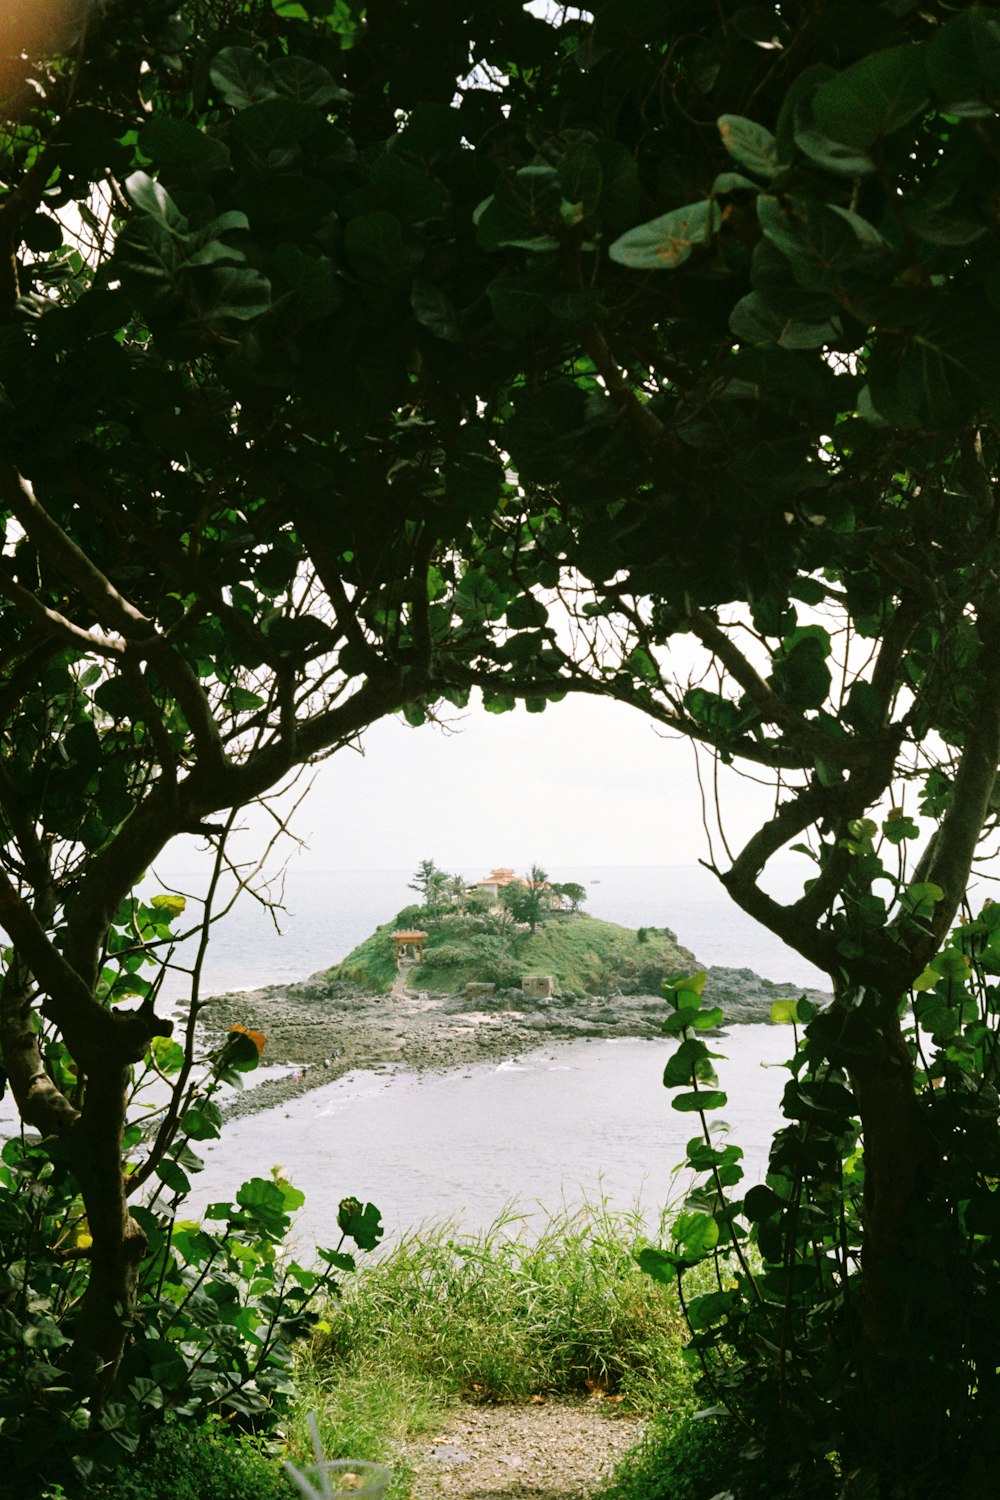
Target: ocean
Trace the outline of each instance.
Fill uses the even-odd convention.
[[[339,1199],[349,1193],[380,1205],[390,1240],[423,1222],[450,1219],[470,1229],[483,1229],[512,1209],[531,1228],[552,1212],[600,1198],[615,1210],[643,1212],[652,1230],[664,1205],[679,1198],[684,1184],[675,1169],[696,1124],[672,1110],[660,1080],[672,1042],[623,1039],[552,1044],[504,1061],[432,1074],[358,1070],[272,1111],[235,1120],[206,1151],[206,1170],[194,1180],[193,1211],[234,1192],[243,1176],[281,1165],[308,1197],[295,1228],[302,1253],[327,1242]],[[286,879],[280,936],[266,910],[246,899],[215,928],[206,967],[205,993],[287,982],[330,966],[395,912],[416,899],[405,870],[290,873]],[[770,979],[826,988],[825,977],[735,908],[710,872],[698,866],[552,868],[549,879],[585,885],[588,913],[629,926],[666,926],[705,963],[750,968]],[[787,1027],[739,1026],[718,1043],[720,1079],[731,1095],[725,1118],[744,1154],[748,1183],[762,1180],[786,1074],[778,1066],[792,1050]],[[799,892],[802,872],[786,868],[772,878],[773,894],[790,900]],[[485,868],[458,872],[470,879],[486,874]]]
[[[674,1170],[697,1123],[673,1111],[660,1079],[672,1042],[625,1039],[551,1044],[501,1062],[420,1075],[389,1069],[355,1070],[280,1107],[234,1121],[204,1151],[206,1164],[183,1211],[192,1216],[211,1202],[232,1197],[243,1180],[281,1165],[308,1199],[294,1229],[301,1254],[330,1241],[339,1199],[351,1194],[380,1206],[390,1240],[422,1222],[448,1219],[471,1229],[483,1229],[513,1207],[529,1226],[585,1200],[603,1199],[612,1209],[643,1211],[652,1229],[665,1203],[679,1198],[683,1184]],[[203,972],[202,995],[300,980],[339,961],[377,926],[417,898],[407,887],[412,873],[401,869],[287,873],[281,911],[273,913],[246,893],[215,925]],[[582,883],[587,891],[586,911],[626,926],[668,926],[702,963],[751,968],[767,978],[825,988],[824,976],[737,910],[708,870],[691,866],[550,868],[550,880]],[[725,1113],[733,1142],[744,1148],[747,1182],[762,1180],[786,1074],[778,1066],[792,1050],[788,1027],[737,1026],[712,1049],[726,1055],[716,1066],[731,1098]],[[176,951],[164,995],[179,1003],[189,982],[182,969],[194,959],[193,938]],[[204,890],[204,879],[177,877],[158,882],[151,875],[144,889],[149,895],[168,886],[194,896]],[[773,893],[788,900],[798,893],[802,873],[786,869],[773,878]],[[0,1137],[17,1129],[10,1096],[0,1102]],[[487,873],[485,868],[458,872],[471,879]]]

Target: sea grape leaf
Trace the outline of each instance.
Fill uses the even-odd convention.
[[[717,230],[721,222],[721,209],[714,200],[704,200],[678,209],[631,229],[614,241],[609,249],[610,259],[635,270],[660,270],[673,269],[685,262],[697,246],[705,244]]]
[[[744,167],[760,176],[771,178],[780,170],[781,165],[778,158],[775,137],[765,128],[754,121],[737,115],[723,115],[717,120],[718,128],[723,144],[731,156]]]
[[[819,88],[813,98],[813,116],[820,130],[833,139],[855,147],[865,149],[910,120],[925,107],[929,100],[925,46],[905,44],[874,53],[862,58]]]

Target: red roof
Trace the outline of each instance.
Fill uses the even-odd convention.
[[[394,941],[399,942],[410,942],[425,939],[428,935],[425,931],[398,931],[393,934]]]

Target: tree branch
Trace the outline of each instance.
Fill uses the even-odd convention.
[[[908,943],[899,969],[901,988],[907,987],[926,964],[950,928],[963,896],[996,783],[1000,761],[1000,605],[993,603],[980,607],[977,626],[981,644],[980,659],[983,676],[953,785],[951,799],[919,870],[923,880],[938,885],[945,894],[935,907],[924,937],[916,943]],[[913,919],[904,911],[889,926],[896,933]]]
[[[801,747],[819,758],[844,767],[863,766],[868,763],[873,752],[871,736],[863,741],[848,736],[840,737],[831,735],[812,724],[785,702],[758,673],[728,634],[709,616],[701,611],[695,611],[688,618],[692,631],[718,659],[759,710],[766,722],[775,724],[782,729]]]

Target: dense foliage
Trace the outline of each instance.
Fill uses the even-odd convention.
[[[0,1004],[0,1046],[17,1104],[88,1213],[82,1296],[68,1304],[79,1459],[113,1419],[150,1233],[129,1209],[122,1163],[130,1073],[169,1032],[142,959],[170,940],[131,893],[168,840],[191,829],[222,846],[232,811],[396,709],[417,723],[479,686],[490,709],[539,708],[568,689],[615,695],[774,786],[774,813],[740,850],[720,839],[712,862],[735,900],[832,977],[834,1005],[809,1021],[797,1089],[839,1089],[828,1155],[804,1156],[790,1179],[779,1136],[762,1253],[784,1266],[782,1325],[825,1328],[796,1345],[795,1401],[815,1392],[824,1452],[789,1415],[777,1444],[767,1414],[753,1416],[772,1462],[853,1494],[931,1496],[982,1489],[1000,1356],[985,1297],[956,1319],[958,1289],[988,1286],[997,1170],[989,979],[956,1009],[946,942],[977,854],[993,831],[1000,744],[996,346],[1000,282],[994,185],[1000,99],[1000,14],[968,4],[596,0],[592,12],[525,11],[518,0],[383,0],[232,0],[63,5],[59,34],[7,33],[4,66],[0,282],[0,702],[0,919],[9,939]],[[792,1414],[787,1345],[733,1311],[742,1372]],[[801,899],[783,906],[765,888],[767,862],[798,843],[816,863]],[[164,1165],[182,1121],[177,1093],[139,1173]],[[824,1248],[830,1197],[842,1207],[848,1252]],[[736,1210],[707,1200],[695,1210],[726,1235]],[[817,1278],[798,1275],[806,1227],[816,1231]],[[65,1401],[44,1384],[31,1396],[48,1412]]]

